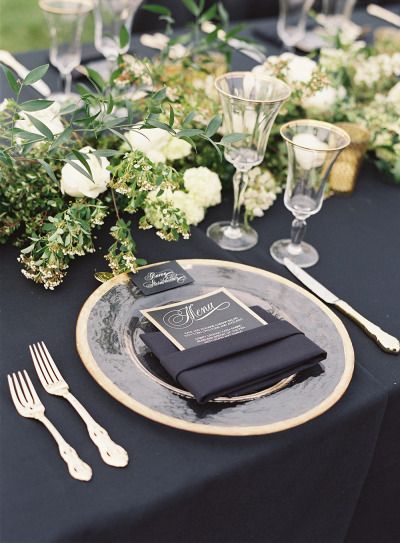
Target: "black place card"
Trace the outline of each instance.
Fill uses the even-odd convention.
[[[229,337],[267,324],[264,320],[223,287],[210,293],[176,303],[140,311],[141,313],[159,329],[178,349],[183,350]]]
[[[144,295],[149,295],[175,288],[192,283],[194,280],[187,271],[185,271],[175,260],[163,263],[144,267],[135,273],[130,274],[131,279],[135,285],[139,288]]]

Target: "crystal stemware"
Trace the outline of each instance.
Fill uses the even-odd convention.
[[[79,101],[79,95],[71,92],[71,86],[72,80],[71,71],[80,64],[81,58],[81,43],[84,24],[87,13],[93,9],[93,0],[40,0],[39,5],[46,17],[48,24],[50,36],[50,61],[59,71],[65,82],[65,87],[64,92],[51,94],[50,99],[60,102],[73,101]]]
[[[319,211],[322,207],[325,185],[332,167],[339,154],[350,142],[350,137],[345,131],[329,123],[313,120],[295,120],[287,123],[280,128],[281,135],[286,143],[288,154],[288,171],[284,199],[285,206],[291,211],[295,218],[292,223],[291,238],[277,241],[270,247],[270,253],[275,260],[283,264],[285,256],[302,268],[314,265],[320,258],[315,248],[303,241],[306,228],[306,219]]]
[[[306,29],[307,14],[316,0],[279,0],[279,16],[277,24],[277,32],[279,37],[288,50],[292,50],[296,44],[302,40],[305,37]]]
[[[238,135],[238,137],[233,136],[229,143],[225,144],[224,156],[236,169],[233,179],[234,197],[233,215],[231,221],[223,221],[212,224],[207,231],[207,235],[211,238],[220,246],[225,249],[236,251],[249,249],[257,243],[258,239],[256,231],[249,226],[239,222],[240,211],[244,193],[248,183],[248,173],[250,169],[258,165],[263,161],[270,131],[282,103],[290,96],[291,90],[285,83],[273,77],[261,76],[251,72],[232,72],[220,76],[215,80],[215,85],[220,97],[222,105],[224,122],[223,127],[226,135]]]
[[[125,53],[129,50],[130,42],[131,29],[133,18],[142,0],[97,0],[94,13],[95,19],[95,47],[106,59],[110,65],[114,65],[119,54]],[[129,38],[123,47],[120,46],[120,35],[122,27],[126,28]]]
[[[356,0],[322,0],[322,21],[325,27],[330,29],[331,32],[336,31],[342,27],[344,22],[351,19],[352,14]]]

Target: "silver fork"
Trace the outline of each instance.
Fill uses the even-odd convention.
[[[90,437],[98,448],[104,462],[115,467],[124,467],[128,464],[129,460],[126,450],[112,440],[106,430],[97,423],[83,406],[72,394],[69,390],[69,386],[62,376],[43,341],[29,346],[30,351],[37,374],[45,390],[50,394],[63,397],[74,407],[85,423]]]
[[[70,475],[74,478],[83,481],[89,481],[92,476],[92,470],[90,466],[81,460],[75,450],[68,444],[50,421],[45,415],[45,408],[38,396],[34,387],[25,369],[23,373],[18,372],[18,376],[14,373],[7,376],[10,391],[13,402],[17,411],[21,416],[38,420],[46,427],[54,438],[58,445],[60,454],[62,458],[67,464]]]

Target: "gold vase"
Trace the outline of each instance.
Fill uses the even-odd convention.
[[[370,140],[370,135],[367,129],[357,124],[344,122],[335,125],[346,131],[349,135],[351,139],[351,143],[347,148],[343,150],[333,166],[329,178],[329,188],[336,193],[351,193],[354,189],[359,171]]]

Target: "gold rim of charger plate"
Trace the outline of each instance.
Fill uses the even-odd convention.
[[[340,380],[330,395],[319,404],[306,412],[294,417],[270,424],[253,426],[220,426],[189,422],[161,413],[139,402],[120,389],[101,370],[93,356],[87,341],[87,325],[90,312],[94,306],[103,296],[107,292],[116,285],[128,283],[130,280],[128,274],[121,274],[108,281],[99,287],[91,294],[82,307],[78,317],[76,329],[76,344],[79,355],[85,367],[99,385],[118,401],[135,412],[161,424],[188,431],[204,434],[234,436],[262,435],[282,431],[302,424],[322,414],[335,404],[342,396],[346,390],[351,380],[354,368],[354,350],[348,332],[338,317],[315,296],[296,284],[280,276],[264,270],[246,265],[222,260],[192,259],[182,259],[176,261],[182,265],[201,265],[222,266],[258,274],[271,279],[297,291],[310,299],[325,313],[335,326],[342,340],[345,360],[345,367]]]

